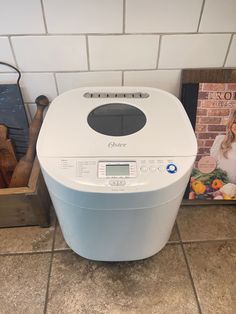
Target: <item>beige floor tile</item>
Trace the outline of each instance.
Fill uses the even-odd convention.
[[[7,314],[16,313],[19,314],[23,313],[26,314],[38,314],[43,313],[45,301],[47,282],[50,260],[50,254],[44,253],[45,254],[22,255],[0,256],[0,276],[1,280],[0,289],[0,314]]]
[[[177,229],[177,225],[175,224],[172,230],[172,233],[171,234],[168,242],[176,242],[180,241]]]
[[[236,242],[231,242],[193,243],[184,245],[195,285],[200,302],[203,314],[236,314]]]
[[[133,262],[114,263],[96,262],[84,259],[69,251],[61,252],[55,252],[53,261],[50,285],[48,305],[48,313],[65,313],[114,314],[118,314],[125,313],[129,314],[144,313],[182,313],[193,314],[198,312],[196,303],[189,278],[181,247],[178,245],[168,245],[158,254],[145,260]]]
[[[47,251],[52,249],[53,236],[55,228],[53,224],[50,228],[42,228],[37,226],[31,227],[4,228],[0,229],[0,254],[7,253],[15,253],[30,252],[43,251]]]
[[[183,241],[208,240],[232,239],[236,239],[236,205],[221,206],[223,205],[206,205],[204,206],[182,206],[178,215],[177,220],[181,238]]]
[[[60,250],[67,249],[69,248],[67,244],[64,239],[59,223],[58,223],[56,227],[55,239],[54,250]]]

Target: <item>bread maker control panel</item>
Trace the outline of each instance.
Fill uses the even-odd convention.
[[[48,168],[44,169],[46,172],[55,174],[58,181],[67,186],[76,189],[86,191],[105,192],[124,192],[149,191],[157,188],[160,189],[166,185],[174,182],[183,176],[183,175],[192,164],[192,157],[181,157],[176,156],[172,157],[139,157],[115,158],[111,157],[95,158],[73,157],[62,157],[48,158]]]
[[[94,158],[58,158],[57,169],[63,177],[67,177],[81,185],[96,186],[99,188],[106,187],[112,190],[119,189],[127,189],[133,188],[138,189],[142,186],[151,184],[158,181],[163,183],[169,177],[174,177],[179,175],[181,171],[177,157],[173,158],[162,158],[154,157],[150,158],[146,157],[142,158],[137,158],[136,160],[128,159],[127,160],[123,159],[115,160],[117,159],[107,159],[101,160]]]
[[[135,160],[103,160],[99,161],[71,158],[58,158],[57,169],[65,173],[73,171],[75,176],[79,178],[93,178],[97,180],[101,179],[102,182],[105,179],[134,179],[138,180],[141,175],[141,177],[155,173],[165,173],[174,174],[178,172],[178,167],[176,162],[172,159],[144,159],[133,161]]]

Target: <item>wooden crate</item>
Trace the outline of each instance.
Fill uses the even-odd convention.
[[[34,162],[29,181],[28,187],[12,188],[0,189],[0,227],[27,226],[38,225],[42,227],[48,227],[50,224],[50,212],[51,202],[50,197],[41,172],[39,164],[37,157]]]

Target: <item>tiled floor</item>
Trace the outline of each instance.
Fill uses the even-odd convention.
[[[121,313],[132,314],[150,314],[154,313],[163,314],[191,313],[236,314],[236,206],[186,206],[181,208],[169,242],[163,250],[154,256],[145,260],[133,262],[111,263],[89,261],[77,255],[70,250],[65,243],[59,227],[55,223],[49,228],[43,229],[35,227],[0,229],[0,314],[25,313],[50,313],[117,314]]]

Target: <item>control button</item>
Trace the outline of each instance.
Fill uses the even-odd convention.
[[[155,166],[151,166],[150,168],[149,166],[150,171],[154,172],[158,170],[157,169]]]
[[[119,180],[121,181],[117,181],[119,182],[119,186],[123,186],[126,185],[126,181],[124,180]]]
[[[177,166],[175,164],[171,163],[167,165],[166,169],[169,173],[173,174],[177,172]]]
[[[110,180],[109,183],[110,186],[125,186],[126,185],[126,181],[124,180]]]
[[[141,166],[140,169],[141,172],[147,172],[148,171],[148,167],[144,166]]]
[[[109,182],[109,185],[114,186],[118,185],[117,184],[116,185],[117,181],[111,180]]]
[[[158,171],[163,172],[165,168],[164,165],[160,165],[159,167],[158,165]]]

